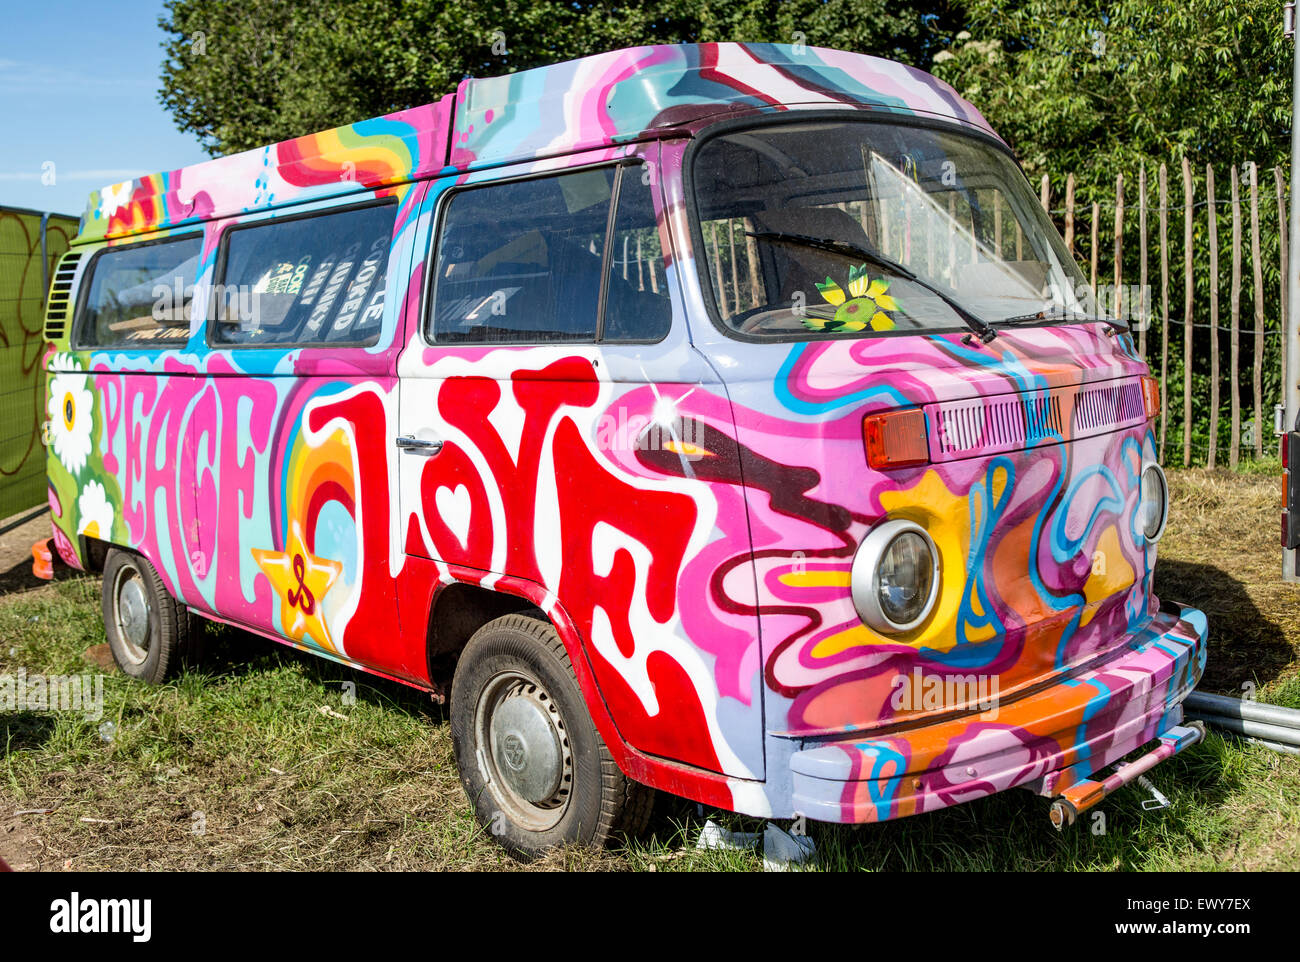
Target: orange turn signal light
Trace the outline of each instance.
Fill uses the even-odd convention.
[[[920,407],[869,415],[864,419],[863,430],[867,461],[873,469],[882,470],[929,462],[926,416]]]
[[[1142,381],[1142,387],[1146,418],[1150,420],[1159,414],[1161,402],[1160,393],[1160,386],[1158,380],[1151,376],[1143,376]]]

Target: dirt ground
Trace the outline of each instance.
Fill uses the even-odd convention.
[[[23,521],[32,512],[25,512],[0,522],[0,531],[19,520],[23,522],[0,535],[0,596],[39,586],[42,582],[32,574],[32,544],[50,536],[50,518],[47,512],[41,511],[36,517]]]

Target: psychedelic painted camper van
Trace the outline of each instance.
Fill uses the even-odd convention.
[[[156,683],[195,652],[195,618],[212,618],[445,697],[463,785],[480,819],[509,848],[528,855],[565,840],[594,844],[644,823],[654,788],[756,816],[861,824],[913,815],[1020,786],[1047,796],[1058,824],[1200,736],[1180,708],[1203,671],[1207,625],[1201,612],[1155,599],[1151,576],[1168,500],[1150,429],[1161,398],[1123,323],[1093,316],[1080,274],[1004,144],[975,109],[930,75],[864,55],[772,45],[708,44],[633,48],[497,78],[467,80],[437,103],[111,187],[92,195],[77,239],[58,269],[49,311],[49,494],[58,552],[72,566],[103,571],[105,628],[120,667]]]

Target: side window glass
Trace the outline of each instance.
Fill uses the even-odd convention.
[[[79,321],[77,344],[90,347],[117,345],[148,347],[166,343],[182,343],[188,338],[191,301],[201,249],[201,237],[193,237],[105,250],[96,256],[88,290]]]
[[[366,345],[377,341],[383,317],[389,255],[397,205],[387,204],[232,228],[226,241],[223,271],[213,299],[215,343],[231,345]]]
[[[602,267],[615,168],[606,167],[559,175],[513,181],[458,191],[447,204],[438,245],[432,326],[435,342],[507,343],[512,342],[595,341]]]
[[[654,210],[652,186],[644,166],[623,167],[613,234],[603,339],[607,341],[656,341],[667,335],[671,322],[671,303],[666,279],[665,258]]]

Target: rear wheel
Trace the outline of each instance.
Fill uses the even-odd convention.
[[[153,566],[143,557],[114,547],[109,552],[104,565],[102,592],[103,615],[107,639],[116,664],[125,674],[157,685],[178,672],[183,660],[194,654],[191,638],[191,619],[187,608],[169,594]]]
[[[459,660],[453,682],[450,713],[454,747],[462,783],[482,826],[512,853],[528,859],[567,842],[600,848],[614,831],[636,833],[648,821],[653,791],[627,779],[618,769],[591,720],[562,642],[549,622],[518,613],[490,621],[471,638]]]

